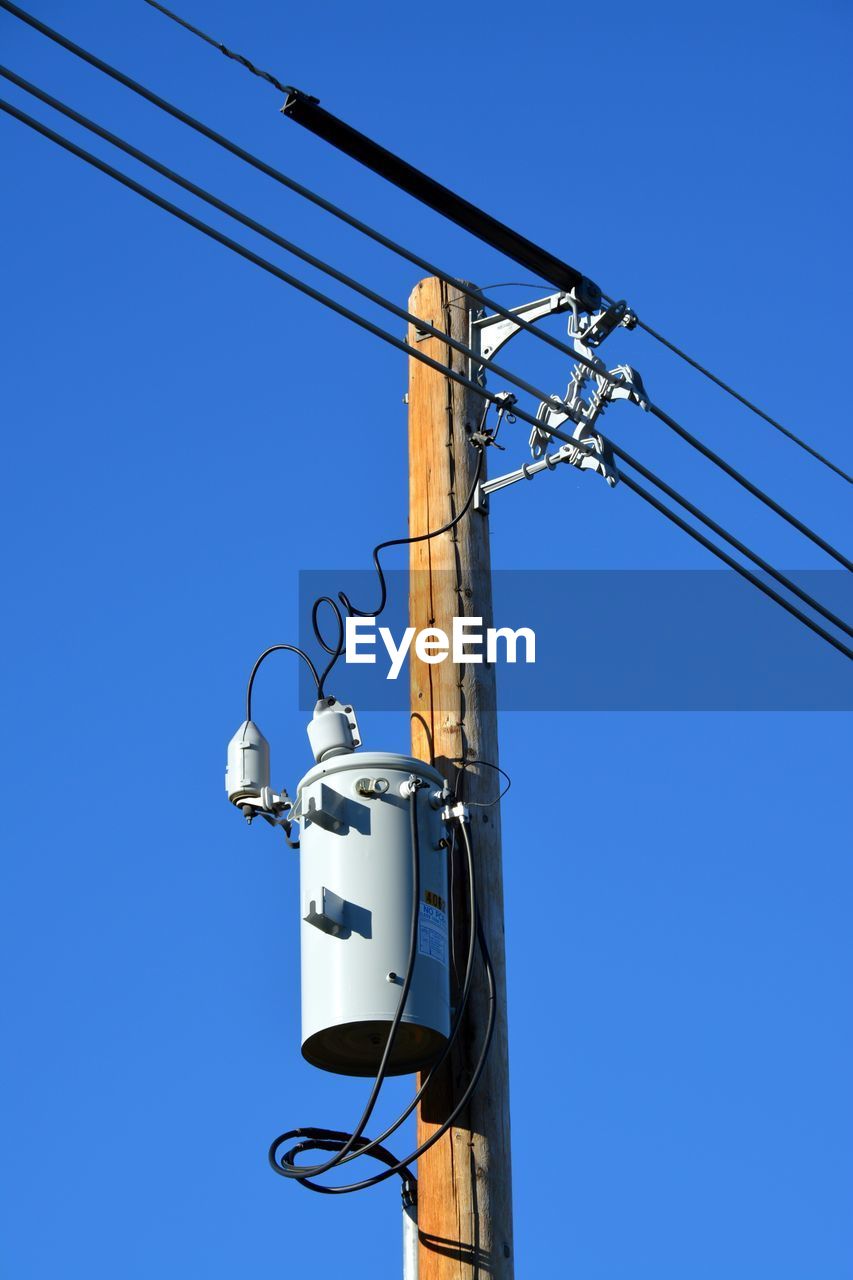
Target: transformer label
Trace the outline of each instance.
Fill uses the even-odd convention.
[[[448,922],[446,912],[429,902],[421,902],[419,915],[418,944],[419,954],[429,956],[446,967],[448,963]]]

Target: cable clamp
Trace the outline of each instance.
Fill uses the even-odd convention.
[[[600,444],[602,438],[592,431],[598,418],[613,401],[626,400],[648,412],[649,400],[641,376],[637,370],[627,365],[619,365],[608,371],[598,358],[593,356],[590,348],[585,351],[597,367],[593,373],[584,365],[575,365],[564,397],[555,396],[541,403],[536,416],[541,426],[534,427],[529,438],[529,446],[533,457],[537,459],[544,457],[552,438],[547,428],[561,428],[565,422],[573,422],[577,428],[573,433],[576,439],[582,439],[585,432],[593,442]],[[585,394],[590,383],[594,385],[590,394]]]
[[[442,812],[442,819],[447,824],[454,820],[464,823],[470,823],[470,812],[468,806],[461,801],[451,805],[447,805]]]
[[[581,317],[577,323],[578,336],[582,338],[587,347],[595,347],[605,340],[616,328],[623,327],[631,331],[637,324],[637,317],[628,307],[625,300],[611,303],[607,308],[593,315]]]
[[[609,383],[608,402],[621,399],[625,399],[637,405],[645,411],[649,411],[649,400],[641,376],[637,370],[627,365],[620,365],[611,370],[611,376],[621,379],[618,384]]]
[[[404,1208],[413,1208],[417,1206],[418,1200],[418,1184],[417,1179],[414,1175],[402,1177],[402,1202]]]
[[[295,807],[284,788],[277,794],[268,787],[263,787],[256,797],[248,797],[239,806],[248,824],[251,825],[255,817],[260,817],[272,827],[281,827],[289,846],[294,849],[299,849],[299,841],[292,839],[294,820],[299,816]]]
[[[497,443],[497,433],[505,415],[511,423],[515,421],[511,411],[517,402],[517,398],[513,393],[504,390],[495,394],[492,400],[498,411],[497,423],[494,430],[482,429],[473,432],[468,436],[471,443],[483,448],[493,446],[504,452],[506,447]]]
[[[493,446],[504,452],[505,447],[496,441],[493,434],[487,430],[471,432],[469,438],[470,442],[475,445],[483,448]]]

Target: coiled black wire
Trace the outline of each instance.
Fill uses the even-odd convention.
[[[455,528],[468,512],[473,502],[483,471],[485,445],[482,439],[472,441],[472,445],[478,452],[472,484],[461,508],[450,520],[440,527],[422,534],[386,540],[376,545],[372,552],[372,561],[379,580],[380,594],[379,604],[373,610],[362,610],[355,605],[344,591],[337,592],[337,602],[330,596],[319,596],[312,608],[312,630],[317,643],[331,657],[319,680],[318,697],[324,697],[325,681],[343,653],[345,634],[344,620],[338,602],[350,617],[375,618],[381,615],[387,604],[387,584],[379,553],[389,548],[414,544],[435,538]],[[337,627],[337,637],[334,644],[330,644],[324,636],[318,622],[319,609],[324,603],[334,611]],[[482,438],[491,402],[485,402],[477,434]],[[488,439],[492,441],[497,434],[506,409],[499,405],[495,431]]]
[[[366,617],[378,617],[385,609],[387,602],[387,583],[379,556],[381,551],[392,547],[412,544],[432,539],[453,529],[465,517],[473,502],[483,471],[485,444],[496,436],[506,409],[499,405],[495,432],[484,438],[485,427],[491,403],[487,401],[484,406],[477,434],[481,439],[472,440],[472,445],[478,453],[472,484],[461,508],[450,520],[440,527],[419,535],[387,540],[373,548],[372,559],[380,582],[380,602],[375,610],[360,610],[343,591],[338,592],[337,600],[327,595],[320,596],[313,602],[311,616],[312,632],[319,646],[330,658],[320,674],[307,653],[301,647],[285,644],[277,644],[264,651],[255,662],[248,681],[246,699],[246,719],[251,720],[252,689],[259,667],[270,654],[281,649],[296,653],[308,666],[316,687],[318,700],[325,697],[325,683],[343,653],[345,641],[345,624],[339,601],[349,616]],[[336,626],[336,640],[331,645],[323,634],[319,621],[320,609],[324,604],[332,610]]]

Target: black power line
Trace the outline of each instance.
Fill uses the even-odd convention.
[[[422,334],[429,334],[443,341],[479,366],[508,381],[559,411],[563,407],[560,402],[492,360],[482,355],[424,319],[408,311],[363,283],[334,267],[176,172],[149,155],[4,66],[0,65],[0,75],[23,90],[194,196],[318,270],[414,327]]]
[[[291,86],[284,86],[267,72],[259,72],[248,60],[188,23],[154,0],[145,0],[153,7],[246,68],[286,93],[283,114],[432,209],[526,268],[565,291],[574,291],[583,309],[595,311],[601,304],[601,289],[576,269],[355,129],[320,106],[317,98]]]
[[[198,37],[216,49],[225,56],[241,65],[255,76],[267,82],[279,91],[287,95],[295,91],[292,86],[284,84],[271,73],[257,67],[246,57],[231,50],[186,20],[159,3],[155,0],[145,0],[148,4],[194,35]]]
[[[686,353],[638,317],[636,324],[653,338],[671,351],[798,446],[839,476],[849,483],[853,483],[853,477],[839,466],[769,414]]]
[[[321,260],[170,169],[155,159],[5,67],[0,66],[0,75],[48,105],[187,191],[316,268],[331,276],[401,318],[443,340],[469,358],[478,359],[477,354],[465,345]],[[853,636],[853,629],[744,545],[658,479],[657,485],[759,566],[832,623]],[[551,401],[544,392],[490,361],[482,359],[483,365],[544,401]],[[654,478],[638,461],[631,459],[631,465],[648,479]],[[384,580],[379,570],[384,604]]]
[[[53,29],[9,0],[0,0],[0,7],[96,69],[123,85],[147,101],[273,180],[424,271],[445,281],[465,295],[515,323],[521,329],[612,382],[617,381],[606,370],[601,370],[566,343],[505,307],[499,302],[389,238],[225,137]]]
[[[849,571],[853,572],[853,562],[815,533],[763,491],[750,481],[663,410],[654,404],[649,404],[650,412],[699,452],[737,482],[743,488],[786,521]]]
[[[322,108],[318,99],[280,81],[269,73],[258,69],[244,56],[233,51],[155,0],[144,0],[152,7],[287,95],[283,113],[355,160],[520,263],[566,291],[577,290],[578,296],[590,310],[596,309],[602,300],[612,303],[591,281],[525,238],[513,231]],[[639,327],[842,478],[853,484],[853,477],[639,318]]]
[[[778,604],[846,657],[853,660],[853,651],[809,618],[744,566],[738,563],[721,548],[715,545],[700,532],[692,527],[675,512],[662,503],[652,494],[637,483],[631,476],[620,470],[621,481],[630,489],[724,563]]]
[[[160,208],[214,240],[347,320],[475,393],[485,401],[501,404],[500,396],[381,328],[195,217],[7,102],[0,98],[0,109]],[[853,658],[853,652],[739,564],[666,508],[632,480],[627,486],[643,497],[763,592],[847,657]],[[583,452],[592,453],[592,447],[555,428],[548,426],[515,405],[512,413],[549,436],[571,444]],[[630,456],[606,440],[606,445],[630,463]]]
[[[558,410],[561,406],[544,392],[500,365],[479,355],[468,346],[310,253],[187,179],[7,68],[0,66],[0,75],[51,107],[205,202],[376,304],[419,329],[441,339],[465,356]],[[853,567],[850,561],[743,476],[662,410],[653,405],[650,410],[687,441],[783,518],[847,568]],[[798,588],[792,587],[796,594],[801,594]],[[805,597],[807,603],[814,604],[809,597]],[[817,605],[818,611],[824,613],[822,606]]]
[[[595,365],[548,331],[539,328],[468,282],[461,280],[420,255],[408,249],[248,151],[80,46],[9,0],[0,0],[0,7],[81,60],[122,85],[156,107],[287,189],[423,271],[442,280],[470,298],[504,318],[512,320],[522,330],[531,334],[554,349],[593,369]],[[601,377],[610,378],[609,374],[601,370]]]
[[[624,460],[635,470],[727,542],[780,584],[853,639],[853,628],[800,587],[796,582],[785,576],[670,486],[643,466],[639,461],[611,442],[610,447],[614,454]]]

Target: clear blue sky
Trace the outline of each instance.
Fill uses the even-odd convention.
[[[316,1073],[299,1058],[296,861],[266,829],[247,831],[223,797],[224,746],[241,717],[245,675],[257,650],[295,635],[298,570],[364,567],[372,543],[406,529],[404,360],[3,118],[3,360],[4,724],[2,1265],[8,1280],[261,1277],[279,1273],[386,1277],[400,1270],[397,1189],[330,1201],[276,1180],[264,1163],[267,1141],[293,1123],[347,1126],[359,1109],[365,1086]],[[504,808],[517,1275],[613,1280],[849,1280],[851,1258],[850,716],[839,714],[611,714],[504,715],[501,756],[515,783]],[[182,0],[185,14],[577,265],[849,467],[849,176],[851,13],[848,3],[774,4],[440,7]],[[480,283],[524,279],[515,267],[279,118],[277,94],[131,0],[38,1],[38,14],[157,90],[455,271]],[[416,273],[266,182],[0,13],[2,61],[404,302]],[[625,492],[570,475],[513,490],[494,508],[493,561],[501,567],[707,568],[707,555]],[[833,541],[850,547],[849,489],[638,334],[613,350],[639,367],[654,396]],[[828,562],[655,424],[626,406],[607,421],[614,435],[779,564],[805,570]],[[272,741],[276,773],[294,782],[309,760],[293,670],[284,661],[258,681],[258,716]],[[559,392],[568,374],[556,353],[518,341],[512,363]],[[406,749],[406,717],[385,712],[361,717],[370,747]],[[566,658],[587,654],[582,627],[564,638]]]

